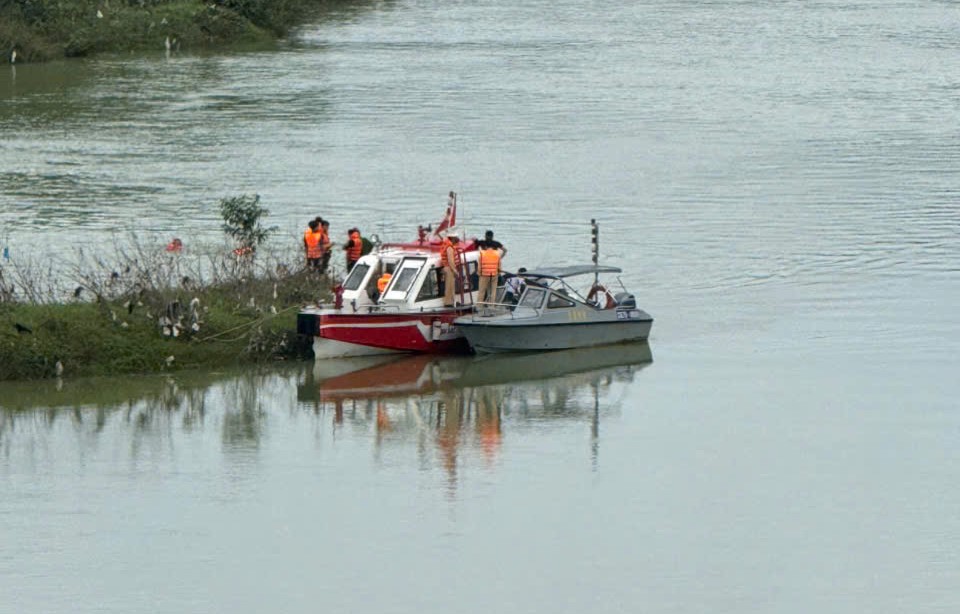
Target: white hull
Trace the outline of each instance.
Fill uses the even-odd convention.
[[[315,359],[320,360],[332,358],[387,355],[400,353],[399,351],[339,341],[318,336],[314,336],[313,349]]]

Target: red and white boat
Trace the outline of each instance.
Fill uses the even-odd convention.
[[[452,231],[455,223],[456,201],[453,195],[444,220],[430,234],[421,226],[417,241],[405,243],[387,243],[359,259],[339,289],[337,303],[304,308],[298,315],[298,332],[314,336],[313,350],[316,359],[402,352],[439,353],[469,352],[469,344],[453,323],[455,319],[472,311],[478,288],[479,253],[475,239],[460,241],[463,265],[456,294],[457,307],[444,307],[443,302],[443,274],[441,263],[444,231]],[[392,273],[390,281],[381,294],[377,289],[377,282],[384,273]]]

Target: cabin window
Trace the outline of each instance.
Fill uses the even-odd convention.
[[[354,266],[346,280],[344,281],[343,286],[344,290],[356,290],[361,287],[363,281],[370,269],[370,265],[358,263],[354,265]]]
[[[550,294],[547,304],[548,309],[569,308],[574,307],[574,302],[555,293]]]
[[[546,294],[545,290],[537,288],[528,288],[520,301],[519,306],[538,309],[542,306],[545,294]]]
[[[421,288],[416,299],[417,302],[440,298],[442,297],[441,287],[442,277],[442,269],[434,268],[429,271]]]
[[[385,292],[385,298],[392,300],[403,300],[414,285],[426,260],[419,258],[414,259],[405,259],[397,266],[395,271]]]
[[[418,268],[403,268],[399,274],[391,287],[390,291],[404,292],[408,291],[418,272]]]

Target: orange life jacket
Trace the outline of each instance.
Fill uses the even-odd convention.
[[[305,235],[305,240],[307,248],[307,258],[314,259],[322,257],[323,253],[322,238],[322,232],[311,232]]]
[[[385,273],[377,280],[377,286],[378,292],[382,294],[392,276],[390,273]]]
[[[499,250],[494,248],[480,249],[480,276],[495,276],[499,274],[501,256]]]
[[[349,261],[356,261],[361,257],[362,247],[362,239],[359,232],[354,232],[349,235],[352,242],[350,247],[347,252],[347,257]]]
[[[462,251],[447,238],[442,245],[441,254],[441,266],[453,268],[455,271],[459,271],[462,265]],[[448,254],[451,247],[454,255],[454,261],[452,264],[448,262],[449,258]]]
[[[327,231],[321,227],[318,231],[321,235],[321,243],[323,251],[327,251],[331,243],[329,236]]]

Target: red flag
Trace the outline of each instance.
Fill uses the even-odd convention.
[[[433,233],[435,236],[439,236],[441,232],[455,225],[456,223],[456,210],[457,198],[456,193],[451,191],[449,194],[447,209],[444,217]]]

